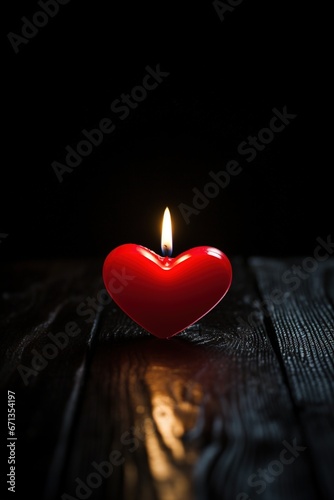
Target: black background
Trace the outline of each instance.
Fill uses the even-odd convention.
[[[7,37],[8,32],[21,33],[24,15],[30,20],[40,8],[37,2],[8,2],[3,31],[4,55],[2,73],[3,113],[0,233],[9,235],[0,240],[0,258],[5,260],[80,257],[103,257],[117,245],[130,242],[146,246],[160,254],[160,228],[164,208],[169,205],[173,219],[174,255],[197,245],[214,245],[229,255],[312,255],[318,236],[326,238],[332,229],[331,178],[330,158],[325,159],[330,143],[326,138],[326,67],[321,63],[325,53],[321,45],[321,11],[281,2],[242,2],[221,21],[212,2],[180,3],[82,2],[71,0],[26,44],[21,44],[16,55]],[[60,183],[51,166],[53,161],[65,162],[67,144],[73,147],[82,139],[82,129],[92,130],[105,117],[112,118],[116,128]],[[186,225],[178,207],[181,202],[191,206],[194,186],[202,191],[209,179],[209,172],[224,169],[229,160],[238,160],[244,170]],[[238,152],[239,144],[269,124],[274,109],[283,110],[298,116],[249,163]],[[154,68],[159,64],[162,71],[170,73],[123,121],[109,109],[113,101],[142,83],[148,65]],[[312,28],[306,14],[313,18]]]

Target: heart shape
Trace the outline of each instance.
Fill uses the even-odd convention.
[[[103,265],[103,278],[106,289],[116,304],[134,321],[149,332],[159,338],[169,338],[180,332],[200,319],[216,306],[225,295],[230,287],[232,279],[232,266],[226,255],[216,248],[205,246],[195,247],[181,254],[174,258],[162,257],[145,247],[133,244],[125,244],[117,247],[108,254]]]

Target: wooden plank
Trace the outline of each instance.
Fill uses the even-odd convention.
[[[0,328],[1,328],[1,379],[2,404],[7,400],[4,393],[10,390],[15,392],[16,404],[16,494],[9,493],[5,484],[0,498],[42,498],[45,492],[48,499],[52,499],[63,471],[63,462],[66,457],[70,434],[85,375],[87,360],[87,350],[94,334],[93,325],[86,323],[76,312],[77,306],[90,295],[94,296],[101,284],[99,263],[87,261],[44,261],[46,262],[9,263],[2,267]],[[49,337],[50,333],[58,336],[58,341]],[[9,465],[5,462],[3,470],[7,471]]]
[[[241,259],[232,259],[234,276],[232,287],[223,301],[203,319],[183,333],[169,340],[158,340],[139,328],[113,304],[107,305],[74,432],[64,480],[60,490],[61,498],[75,497],[149,500],[236,499],[261,498],[265,500],[298,499],[309,500],[322,499],[314,474],[310,448],[304,446],[304,437],[292,400],[264,322],[251,326],[242,319],[253,313],[261,314],[261,301],[253,277]]]
[[[307,445],[311,452],[318,481],[324,498],[332,499],[334,488],[333,472],[334,468],[334,288],[334,258],[329,258],[321,263],[312,256],[285,260],[253,258],[251,264],[263,298],[262,313],[267,319],[267,323],[281,363],[297,415],[302,427]],[[326,258],[322,250],[321,255]]]

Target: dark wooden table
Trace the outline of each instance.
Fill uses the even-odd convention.
[[[1,450],[3,458],[1,498],[150,500],[296,500],[333,500],[334,493],[334,260],[323,252],[321,262],[312,257],[232,259],[234,274],[231,289],[221,303],[199,322],[170,340],[159,340],[138,327],[106,296],[102,282],[102,260],[8,262],[1,265]],[[7,425],[7,391],[15,398],[15,436],[9,436]],[[15,460],[15,495],[7,489],[10,449]]]

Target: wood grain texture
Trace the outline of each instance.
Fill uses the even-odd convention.
[[[63,262],[36,262],[11,264],[7,265],[1,283],[1,381],[2,403],[5,398],[4,391],[8,389],[16,393],[17,470],[17,497],[22,498],[31,493],[36,498],[43,498],[45,487],[54,489],[59,480],[61,469],[60,463],[67,451],[69,428],[76,410],[80,382],[83,378],[87,350],[92,328],[81,321],[76,312],[77,305],[96,289],[98,270],[96,263],[84,262]],[[42,355],[46,345],[51,344],[55,345],[48,336],[50,332],[54,334],[65,331],[66,324],[75,321],[81,332],[74,337],[68,337],[68,343],[64,349],[59,348],[56,356],[48,359]],[[30,369],[37,352],[39,355],[36,362],[41,367],[32,373],[24,371],[23,375],[19,371],[20,365]],[[55,349],[48,351],[50,357],[54,355]],[[40,357],[45,358],[44,364]]]
[[[263,312],[271,324],[272,334],[277,340],[277,348],[296,412],[305,436],[305,441],[310,449],[319,483],[324,497],[329,499],[333,499],[333,481],[331,476],[334,469],[334,297],[334,258],[329,258],[323,262],[318,262],[313,258],[305,257],[297,259],[280,261],[254,258],[251,262],[263,299]],[[274,289],[279,291],[274,301],[275,294]]]
[[[100,261],[59,261],[13,264],[2,269],[0,326],[1,384],[2,399],[6,389],[15,390],[17,399],[17,430],[19,449],[18,498],[26,498],[30,492],[37,499],[85,498],[131,500],[163,500],[278,499],[327,500],[334,486],[331,472],[333,452],[333,262],[325,262],[292,292],[282,280],[282,272],[291,268],[296,260],[259,258],[246,262],[238,258],[232,259],[234,275],[230,291],[221,303],[200,321],[170,340],[159,340],[140,328],[103,294]],[[76,322],[80,330],[56,356],[26,384],[18,372],[18,365],[31,363],[33,348],[40,353],[49,341],[48,333],[63,332],[68,322]],[[279,304],[273,305],[269,298],[277,287],[288,293]]]

